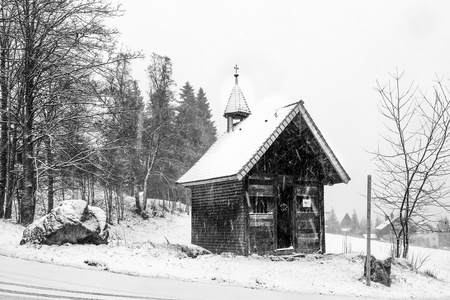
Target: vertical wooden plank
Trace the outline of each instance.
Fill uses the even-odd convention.
[[[370,268],[371,246],[371,175],[368,175],[367,180],[367,241],[366,262],[366,285],[370,287]]]
[[[298,244],[297,237],[298,236],[297,229],[296,219],[297,213],[297,195],[296,190],[297,186],[293,185],[293,192],[292,190],[293,196],[292,206],[293,205],[291,212],[292,224],[292,240],[294,249],[296,249],[298,248]]]
[[[277,242],[278,238],[277,229],[277,215],[278,207],[277,203],[278,199],[278,183],[276,177],[275,178],[273,182],[274,192],[273,199],[274,203],[273,216],[274,240],[274,244],[273,242],[274,248],[273,250],[277,250],[278,248]]]
[[[324,187],[323,183],[319,183],[319,208],[320,216],[319,220],[320,224],[320,246],[322,253],[326,253],[325,232],[325,223],[324,194]]]
[[[249,210],[248,203],[250,203],[249,199],[248,198],[248,187],[249,185],[248,180],[248,176],[246,176],[244,180],[243,188],[244,194],[243,200],[244,210],[245,233],[244,234],[245,246],[244,248],[245,256],[248,256],[250,253],[250,239],[249,235],[250,233],[249,214]]]

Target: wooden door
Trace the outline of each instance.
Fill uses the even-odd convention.
[[[276,209],[275,208],[274,179],[268,175],[261,174],[257,175],[249,176],[248,185],[248,190],[246,193],[248,217],[248,247],[250,253],[256,253],[263,254],[270,253],[276,248],[275,243],[274,214]]]
[[[293,185],[282,185],[278,186],[277,209],[277,218],[276,216],[277,224],[277,249],[287,248],[293,245],[293,226],[292,222],[293,202]]]
[[[295,229],[295,241],[296,249],[302,252],[308,253],[315,252],[320,250],[320,238],[321,234],[320,229],[320,216],[319,201],[320,201],[318,185],[312,184],[306,184],[295,187],[296,206]]]

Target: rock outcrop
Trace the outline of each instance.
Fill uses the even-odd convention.
[[[82,200],[68,200],[62,202],[48,214],[44,216],[30,225],[24,230],[22,239],[20,244],[31,243],[53,245],[59,245],[67,243],[78,244],[90,243],[95,244],[107,244],[109,235],[105,212],[100,208],[87,205],[87,202]]]
[[[377,259],[373,256],[371,254],[370,263],[370,277],[371,281],[378,282],[390,287],[391,283],[391,278],[390,278],[392,258],[388,257],[383,259]],[[366,266],[367,260],[364,265],[364,276],[366,276]]]

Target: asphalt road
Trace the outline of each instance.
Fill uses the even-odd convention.
[[[0,255],[0,299],[113,299],[166,299],[251,299],[259,300],[268,299],[279,299],[288,300],[293,299],[330,300],[349,300],[358,298],[323,295],[313,295],[288,292],[251,289],[224,285],[196,283],[167,279],[131,276],[96,270],[79,269],[7,257]]]

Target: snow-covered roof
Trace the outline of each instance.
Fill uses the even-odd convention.
[[[383,222],[379,224],[379,225],[375,227],[375,230],[383,230],[388,227],[391,227],[391,222],[394,223],[399,223],[399,216],[396,217],[392,219],[391,220],[387,219]]]
[[[352,225],[352,221],[348,214],[349,213],[346,213],[340,224],[341,229],[343,230],[348,229],[346,230],[351,229]]]
[[[303,105],[303,100],[275,110],[260,114],[255,114],[248,117],[244,120],[235,125],[232,131],[223,133],[197,163],[180,178],[178,179],[177,183],[187,186],[219,181],[232,180],[236,179],[241,180],[259,160],[296,115],[300,113],[320,146],[330,161],[332,166],[338,175],[338,180],[333,183],[348,182],[350,178],[342,167],[323,137]]]

